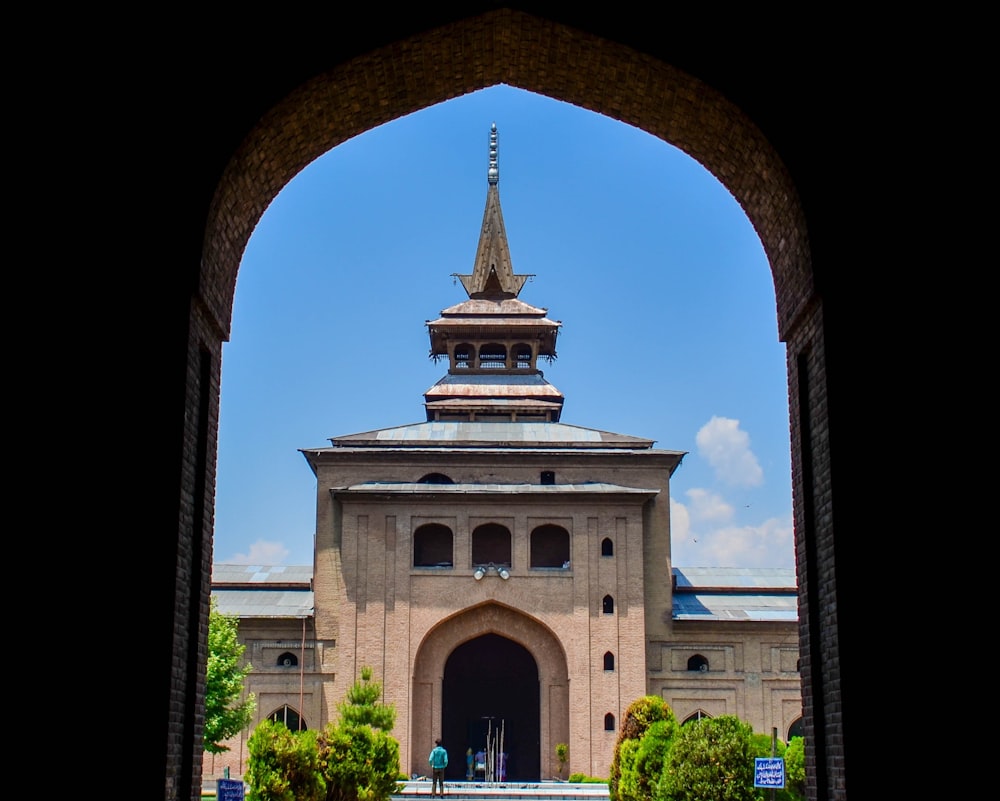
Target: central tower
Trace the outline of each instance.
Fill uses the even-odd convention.
[[[460,280],[470,299],[442,311],[438,319],[427,322],[432,359],[448,358],[449,372],[424,394],[427,421],[558,422],[565,397],[545,379],[537,364],[540,358],[551,361],[556,358],[556,339],[561,323],[547,319],[547,309],[534,307],[517,298],[529,275],[514,273],[499,198],[498,136],[495,122],[490,132],[487,200],[472,274],[452,274]]]

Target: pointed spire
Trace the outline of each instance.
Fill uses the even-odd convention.
[[[487,199],[476,257],[472,274],[455,274],[461,281],[469,297],[498,300],[517,297],[529,274],[514,275],[499,199],[498,135],[495,122],[491,126],[489,141],[489,158]]]

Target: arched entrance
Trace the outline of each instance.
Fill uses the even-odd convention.
[[[487,744],[470,742],[470,738],[480,736],[485,728],[503,723],[505,736],[504,750],[509,754],[508,780],[533,781],[555,774],[554,753],[555,743],[570,741],[570,723],[568,667],[565,650],[554,632],[524,612],[492,601],[463,611],[440,622],[423,640],[414,659],[412,696],[413,716],[408,758],[404,751],[402,761],[410,773],[426,774],[428,744],[440,736],[450,756],[446,777],[452,781],[465,777],[465,750]]]
[[[539,781],[540,775],[539,673],[535,659],[526,648],[499,634],[486,634],[458,646],[448,659],[445,667],[442,692],[442,740],[448,744],[466,743],[460,752],[464,756],[467,747],[475,752],[487,746],[487,738],[499,738],[500,750],[507,755],[506,778],[513,781]],[[464,779],[466,768],[464,760],[452,757],[446,775],[448,779]]]
[[[198,70],[199,47],[190,47],[187,84],[172,74],[170,90],[180,97],[199,81],[204,104],[178,120],[202,119],[198,154],[174,156],[186,185],[184,214],[162,216],[173,223],[169,237],[161,227],[149,227],[147,256],[158,255],[165,269],[146,271],[160,280],[169,275],[175,283],[156,289],[167,311],[155,318],[147,305],[154,293],[137,294],[142,323],[170,345],[150,363],[148,402],[143,423],[161,431],[177,455],[165,461],[167,481],[136,481],[135,493],[161,530],[151,541],[163,543],[162,572],[148,582],[165,654],[159,661],[164,714],[156,741],[169,743],[166,761],[157,756],[151,767],[164,772],[167,798],[197,796],[201,742],[200,719],[204,648],[196,638],[208,615],[213,489],[221,342],[226,338],[239,257],[257,220],[283,185],[324,150],[385,121],[482,86],[508,83],[614,116],[681,147],[718,176],[740,201],[759,232],[774,272],[781,334],[789,347],[789,390],[792,394],[793,472],[801,605],[805,725],[820,768],[811,773],[836,798],[846,783],[844,683],[854,662],[841,655],[840,638],[847,607],[838,601],[839,571],[862,560],[847,559],[850,539],[835,536],[833,519],[844,532],[863,516],[844,502],[835,508],[832,485],[851,481],[842,474],[833,482],[833,453],[849,454],[849,445],[835,446],[835,434],[857,426],[835,424],[871,407],[871,393],[854,393],[851,356],[861,356],[851,305],[833,290],[850,285],[850,247],[861,241],[822,207],[837,160],[798,132],[811,130],[811,112],[833,106],[822,91],[801,95],[820,98],[806,109],[784,102],[773,81],[753,81],[755,59],[725,59],[695,40],[690,28],[675,26],[674,47],[691,41],[685,57],[672,60],[663,31],[630,29],[625,14],[594,26],[608,41],[503,7],[494,12],[429,31],[452,17],[444,13],[410,26],[394,17],[397,30],[352,29],[349,49],[326,41],[321,52],[295,40],[300,59],[285,59],[266,48],[244,48],[240,59],[219,57],[217,40]],[[310,75],[331,64],[327,92],[281,75],[290,65]],[[790,156],[798,179],[811,190],[809,222],[778,155]],[[824,266],[825,298],[815,290],[811,246]],[[782,48],[764,46],[753,36],[754,51],[794,65]],[[712,83],[706,86],[668,65],[679,62]],[[769,122],[772,147],[752,124],[755,117]],[[632,51],[622,44],[629,29],[646,50]],[[724,99],[723,89],[738,102],[748,100],[744,110]],[[170,145],[178,139],[177,130],[164,124]],[[220,161],[232,153],[231,164],[220,177]],[[170,195],[154,183],[149,198]],[[233,87],[220,104],[217,86]],[[793,127],[792,119],[809,120],[810,126]],[[298,85],[285,102],[274,102]],[[200,261],[193,251],[204,242]],[[255,119],[261,124],[244,137]]]

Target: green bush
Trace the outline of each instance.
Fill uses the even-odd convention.
[[[568,782],[573,783],[606,783],[608,779],[604,778],[588,776],[582,773],[573,773],[568,777]]]
[[[734,715],[723,715],[715,718],[704,718],[681,727],[671,746],[666,758],[661,776],[655,784],[654,801],[760,801],[762,794],[754,785],[754,766],[755,752],[752,728]]]
[[[655,784],[662,772],[665,761],[673,740],[679,731],[679,724],[671,712],[667,719],[652,722],[639,740],[625,741],[622,748],[621,775],[618,791],[621,801],[651,801]]]
[[[319,754],[327,789],[326,801],[388,801],[391,795],[399,791],[400,754],[398,741],[385,732],[366,725],[353,726],[329,724],[319,739]]]
[[[610,801],[624,801],[620,798],[619,787],[623,773],[623,756],[626,763],[625,768],[632,771],[637,748],[632,745],[624,746],[627,742],[640,740],[650,725],[656,721],[673,720],[676,724],[676,718],[670,708],[660,696],[647,695],[636,699],[627,708],[618,733],[608,780]]]
[[[248,765],[244,779],[248,786],[248,801],[324,801],[326,788],[319,761],[316,732],[310,731],[292,732],[282,723],[266,719],[258,725],[248,741]]]

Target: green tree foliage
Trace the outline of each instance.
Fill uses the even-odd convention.
[[[238,642],[238,618],[225,615],[218,610],[217,599],[212,597],[209,624],[205,699],[204,750],[214,754],[230,750],[222,742],[234,736],[250,724],[255,710],[255,697],[251,692],[241,701],[246,676],[252,671],[252,664],[243,662],[245,647]]]
[[[676,719],[672,711],[660,696],[642,696],[632,702],[627,708],[618,733],[608,780],[610,801],[621,801],[619,794],[619,786],[622,775],[622,762],[623,756],[628,763],[629,771],[633,768],[637,747],[633,745],[623,745],[631,741],[638,741],[653,722],[664,720]]]
[[[794,794],[793,798],[804,799],[806,790],[805,752],[804,747],[804,739],[800,736],[792,737],[784,753],[786,776],[786,789]]]
[[[386,732],[366,725],[350,726],[330,724],[319,739],[320,760],[323,765],[323,775],[327,788],[326,801],[386,801],[399,790],[400,760],[399,743]]]
[[[341,717],[337,722],[329,724],[318,739],[319,757],[327,790],[326,801],[386,801],[399,790],[400,762],[399,742],[389,734],[395,723],[396,715],[395,706],[381,703],[382,683],[372,681],[372,668],[364,667],[361,671],[361,679],[350,688],[344,702],[337,707]]]
[[[763,792],[754,787],[754,761],[756,754],[751,727],[733,715],[724,715],[714,718],[704,718],[681,727],[666,756],[663,771],[654,789],[654,801],[760,801]]]
[[[623,742],[620,780],[618,792],[620,801],[651,801],[656,783],[661,775],[667,754],[681,727],[671,711],[668,719],[652,721],[640,739]]]
[[[258,725],[248,741],[248,766],[244,779],[249,786],[247,801],[325,801],[326,787],[319,758],[316,732],[308,730],[292,732],[282,723],[266,719]]]
[[[559,765],[559,775],[561,779],[567,760],[568,762],[569,748],[568,743],[557,743],[555,747],[555,752]]]
[[[382,684],[372,681],[373,672],[370,667],[362,667],[360,680],[355,682],[348,691],[345,701],[338,705],[341,724],[348,726],[366,725],[385,731],[392,731],[396,718],[396,710],[394,706],[381,703],[382,691]]]

